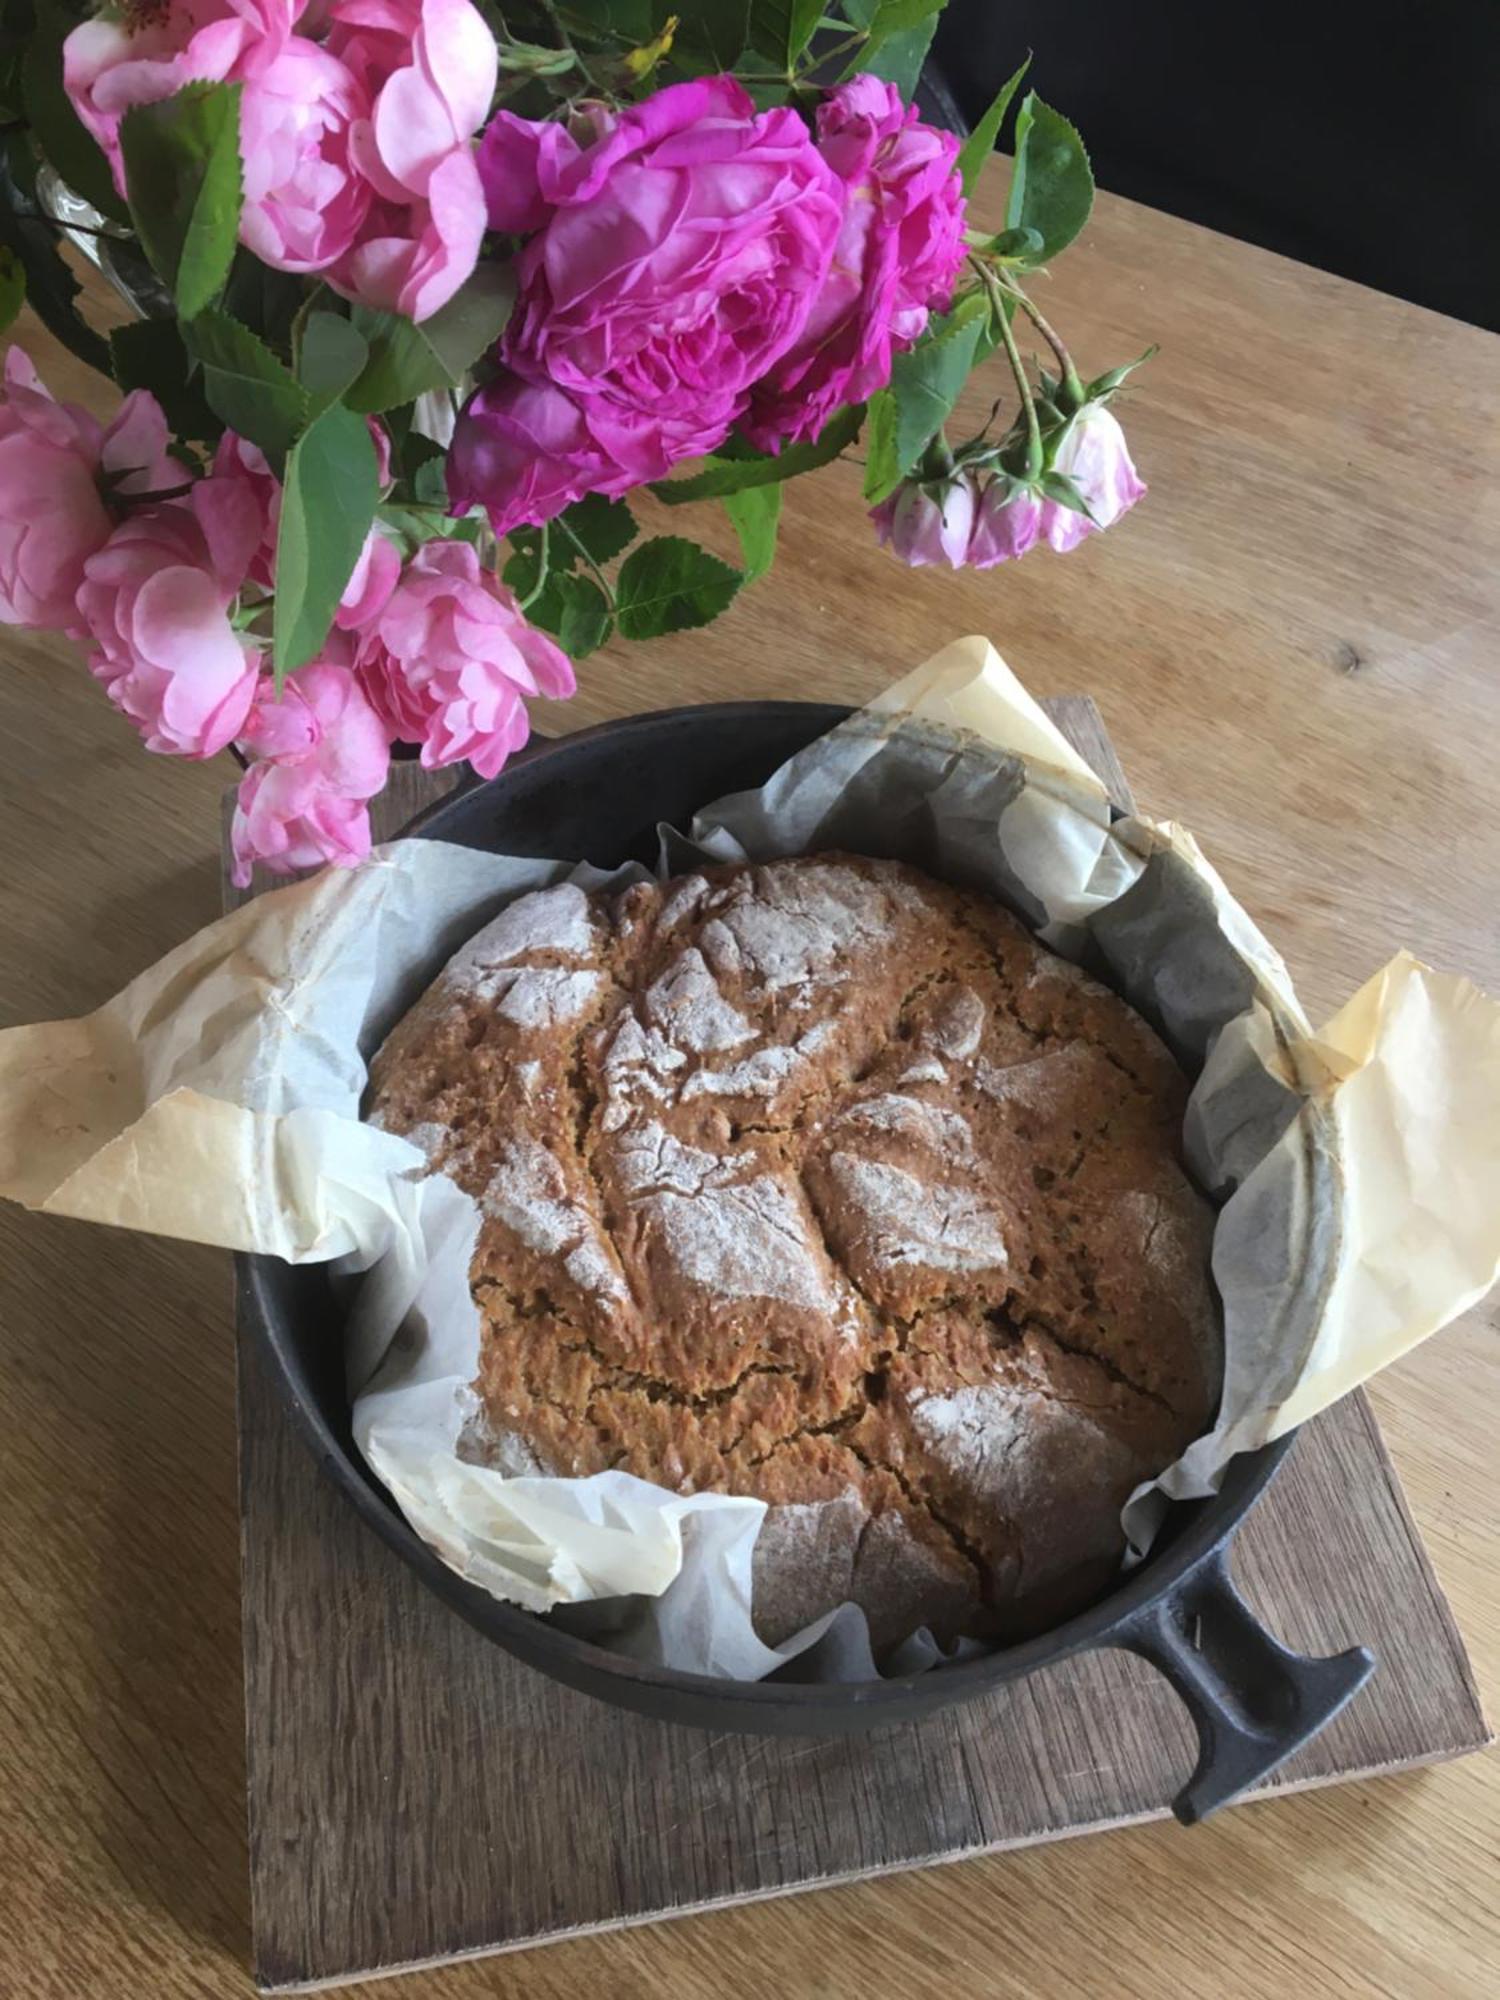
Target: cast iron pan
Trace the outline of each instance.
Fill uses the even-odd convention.
[[[719,1730],[783,1734],[859,1731],[920,1717],[1088,1649],[1114,1646],[1144,1655],[1166,1676],[1190,1709],[1201,1742],[1197,1769],[1173,1803],[1179,1820],[1195,1822],[1259,1780],[1328,1722],[1367,1680],[1376,1663],[1363,1646],[1324,1660],[1292,1654],[1268,1633],[1236,1593],[1227,1568],[1231,1539],[1294,1443],[1290,1436],[1235,1462],[1216,1498],[1177,1506],[1149,1560],[1099,1603],[1052,1631],[1021,1645],[912,1677],[842,1685],[797,1680],[795,1662],[771,1681],[736,1682],[642,1666],[579,1639],[462,1581],[415,1535],[353,1445],[343,1373],[339,1319],[324,1271],[257,1257],[240,1260],[243,1320],[261,1342],[281,1391],[322,1466],[362,1516],[448,1604],[507,1651],[574,1688],[654,1717]],[[602,866],[655,858],[659,821],[685,825],[700,802],[762,783],[790,755],[843,718],[847,710],[819,704],[749,702],[686,708],[630,718],[527,747],[494,782],[462,789],[417,818],[408,832],[495,852],[585,858]]]

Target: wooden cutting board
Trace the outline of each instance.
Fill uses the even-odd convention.
[[[281,1404],[241,1316],[239,1358],[243,1614],[255,1978],[267,1991],[319,1984],[542,1942],[1163,1816],[1195,1760],[1193,1732],[1179,1701],[1145,1662],[1119,1652],[1089,1655],[926,1721],[849,1739],[745,1738],[646,1721],[562,1688],[511,1659],[440,1605],[322,1477]],[[1458,1756],[1490,1740],[1467,1658],[1363,1394],[1312,1423],[1236,1543],[1238,1578],[1248,1599],[1286,1643],[1317,1654],[1365,1641],[1379,1656],[1377,1675],[1336,1721],[1271,1779],[1265,1792],[1321,1785]],[[1125,803],[1125,783],[1091,702],[1070,697],[1043,704]],[[377,831],[389,833],[450,785],[404,764],[377,805]]]

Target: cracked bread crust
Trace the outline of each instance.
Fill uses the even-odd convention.
[[[615,1466],[675,1490],[747,1492],[770,1503],[756,1551],[755,1622],[772,1644],[847,1597],[866,1608],[877,1650],[926,1622],[939,1635],[1019,1636],[1052,1623],[1097,1595],[1119,1562],[1121,1503],[1207,1427],[1219,1389],[1219,1317],[1208,1273],[1213,1214],[1179,1165],[1185,1080],[1152,1031],[1122,1001],[1043,948],[1002,908],[897,864],[831,854],[701,873],[598,897],[567,884],[520,898],[469,943],[389,1037],[373,1064],[367,1115],[415,1142],[477,1200],[484,1218],[470,1276],[483,1327],[471,1455],[502,1468],[580,1477]]]

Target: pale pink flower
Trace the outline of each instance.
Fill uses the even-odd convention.
[[[469,0],[339,0],[332,10],[327,50],[350,69],[372,105],[371,115],[352,129],[352,156],[373,190],[373,200],[352,247],[330,271],[330,282],[347,295],[371,306],[423,321],[448,301],[474,268],[485,227],[485,202],[472,142],[487,115],[498,75],[495,37]]]
[[[187,470],[168,455],[166,418],[148,391],[131,392],[107,428],[78,406],[54,401],[24,351],[12,345],[5,357],[3,394],[0,398],[0,622],[77,634],[76,598],[87,559],[108,540],[114,525],[103,496],[104,489],[124,495],[170,490],[188,481]]]
[[[287,43],[298,9],[297,0],[161,0],[153,7],[94,18],[74,29],[63,44],[63,83],[79,117],[108,157],[119,192],[126,192],[118,129],[127,110],[169,98],[191,81],[252,80],[275,60]]]
[[[1043,503],[1033,489],[1014,484],[1002,475],[989,479],[981,495],[966,558],[969,566],[983,569],[1023,556],[1038,541]]]
[[[351,160],[351,133],[369,119],[369,99],[344,62],[311,40],[292,35],[277,56],[244,85],[239,113],[245,194],[240,226],[241,240],[268,265],[293,272],[322,271],[348,253],[366,219],[373,191]]]
[[[956,569],[965,565],[975,518],[976,498],[973,481],[964,475],[945,481],[907,481],[869,514],[881,544],[909,566],[918,567],[944,563]]]
[[[530,726],[523,696],[568,697],[576,688],[571,664],[554,642],[527,622],[512,592],[480,564],[476,551],[465,541],[437,539],[425,545],[411,560],[359,652],[359,675],[368,696],[396,738],[421,745],[421,762],[428,770],[466,759],[482,777],[491,778],[527,739]]]
[[[1057,553],[1071,551],[1093,531],[1111,526],[1148,490],[1135,471],[1120,424],[1103,403],[1088,403],[1072,420],[1054,456],[1052,469],[1071,478],[1090,509],[1087,516],[1053,500],[1043,500],[1039,531]]]
[[[245,888],[258,861],[274,873],[285,874],[326,862],[349,867],[369,855],[371,841],[367,801],[383,787],[389,767],[388,735],[348,668],[318,661],[289,676],[278,701],[269,678],[263,680],[240,737],[240,747],[252,761],[241,783],[231,829],[232,881]]]
[[[125,520],[86,562],[76,601],[82,636],[93,648],[88,665],[115,704],[136,724],[149,750],[198,758],[214,755],[238,734],[254,695],[260,653],[235,633],[228,613],[256,550],[261,518],[247,493],[228,491],[215,478],[198,481],[186,500],[146,508]]]

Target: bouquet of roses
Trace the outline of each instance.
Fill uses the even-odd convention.
[[[906,562],[990,565],[1106,527],[1142,492],[1109,404],[1127,368],[1084,382],[1024,285],[1084,227],[1093,193],[1088,161],[1074,128],[1030,93],[1017,106],[1007,224],[996,236],[966,226],[965,198],[1020,92],[1023,65],[964,144],[909,106],[943,0],[655,0],[125,0],[81,19],[61,0],[0,2],[0,326],[27,300],[50,329],[127,393],[110,424],[50,397],[24,352],[9,349],[0,412],[0,620],[74,636],[107,694],[156,752],[202,758],[234,745],[246,766],[232,833],[237,875],[360,859],[394,745],[492,777],[529,732],[525,697],[571,693],[574,666],[614,633],[633,642],[707,623],[772,562],[783,486],[862,443],[865,494],[879,538]],[[722,504],[739,536],[741,568],[673,532],[642,538],[625,496],[643,486],[670,509]],[[104,339],[81,315],[65,242],[93,258],[143,314]],[[1003,386],[981,434],[956,443],[944,431],[969,373],[993,358]],[[1032,377],[1017,335],[1035,331],[1050,358]]]

